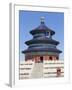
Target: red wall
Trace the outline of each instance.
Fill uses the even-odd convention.
[[[32,60],[36,62],[40,62],[40,57],[42,57],[42,56],[31,56],[27,55],[29,56],[25,56],[25,60]],[[44,56],[43,57],[43,60],[58,60],[59,56],[46,56],[48,55]],[[49,58],[51,57],[52,59]],[[57,59],[57,57],[58,57],[58,58]]]

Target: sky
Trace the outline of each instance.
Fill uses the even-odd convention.
[[[55,31],[55,35],[53,35],[53,39],[54,39],[60,42],[60,44],[56,47],[62,51],[62,53],[60,55],[60,59],[64,59],[64,13],[62,12],[46,12],[32,11],[28,11],[20,10],[19,13],[19,43],[20,47],[19,45],[20,49],[19,47],[20,51],[19,49],[20,52],[19,51],[20,57],[21,62],[23,60],[25,60],[25,58],[24,54],[21,53],[23,50],[27,49],[28,46],[25,44],[25,41],[27,41],[33,38],[31,34],[29,32],[33,29],[34,29],[40,25],[41,19],[40,21],[41,17],[45,17],[45,22],[46,26],[50,28],[54,31]]]

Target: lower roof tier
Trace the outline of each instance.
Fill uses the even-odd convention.
[[[35,48],[29,48],[23,51],[22,52],[22,53],[35,52],[41,52],[39,51],[44,52],[53,52],[57,53],[61,53],[63,52],[55,48],[37,48],[39,49]]]
[[[48,44],[58,45],[60,43],[58,41],[51,39],[47,37],[43,37],[41,38],[33,39],[25,42],[25,44],[29,45],[32,44],[38,44],[36,43],[40,44],[38,43],[43,44],[45,44],[43,43]]]
[[[36,52],[29,52],[25,53],[25,56],[52,56],[50,55],[55,56],[59,56],[59,53],[53,52],[47,52],[43,51],[40,51]]]

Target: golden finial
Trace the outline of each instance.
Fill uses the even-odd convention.
[[[45,17],[41,17],[41,24],[44,24]]]

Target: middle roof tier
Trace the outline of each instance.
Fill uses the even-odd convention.
[[[29,45],[32,44],[40,44],[38,43],[43,44],[49,44],[58,45],[59,43],[59,42],[53,39],[46,37],[42,37],[38,38],[34,38],[31,40],[25,42],[25,44]]]

